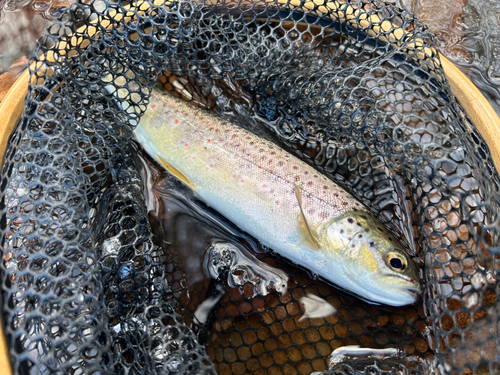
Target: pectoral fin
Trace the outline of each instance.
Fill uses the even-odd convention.
[[[299,206],[300,211],[299,220],[299,229],[301,236],[301,242],[306,246],[310,247],[311,249],[318,250],[322,247],[321,246],[314,231],[311,228],[308,223],[303,210],[302,201],[302,196],[299,188],[294,184],[295,193]]]
[[[173,175],[184,183],[193,190],[196,190],[196,187],[194,183],[181,172],[170,164],[169,162],[162,157],[157,154],[156,153],[156,158],[165,169]]]

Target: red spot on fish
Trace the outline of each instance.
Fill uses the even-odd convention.
[[[154,105],[151,105],[152,110],[153,109],[156,109],[156,105],[152,104]]]
[[[415,283],[415,280],[411,278],[408,280],[412,283]]]
[[[207,143],[210,143],[211,141],[211,139],[209,139],[208,138]]]
[[[237,175],[232,175],[234,176],[232,177],[236,179],[237,177]]]
[[[210,168],[213,168],[214,166],[214,164],[210,164]]]
[[[262,169],[262,166],[258,166],[259,169]]]
[[[242,179],[241,182],[244,183],[245,183],[245,180]]]
[[[194,156],[191,158],[194,160],[196,160],[196,157]]]
[[[179,122],[179,120],[175,119],[174,122],[176,124],[180,123]]]
[[[276,204],[279,205],[279,201],[276,201]]]

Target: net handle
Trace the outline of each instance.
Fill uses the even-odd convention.
[[[409,47],[414,47],[419,57],[438,55],[452,91],[484,139],[488,146],[497,171],[500,171],[500,119],[490,104],[473,83],[452,63],[442,55],[429,47],[424,47],[423,41],[416,39],[409,43]],[[313,9],[320,13],[337,15],[340,22],[347,22],[352,26],[366,30],[371,35],[390,31],[388,40],[385,36],[380,37],[384,42],[399,43],[403,37],[412,37],[408,32],[386,20],[382,22],[378,15],[371,15],[361,9],[335,1],[327,2],[320,0],[307,1],[303,3],[299,0],[265,0],[269,5],[278,3],[284,5]],[[4,99],[0,104],[0,167],[2,166],[8,140],[20,118],[24,109],[24,100],[26,96],[30,79],[30,73],[27,68],[10,89]],[[139,2],[135,7],[127,9],[125,13],[117,12],[107,15],[108,19],[96,19],[95,23],[100,22],[101,27],[109,28],[112,24],[111,18],[115,21],[125,20],[134,18],[136,14],[144,13],[150,8],[149,3]],[[13,375],[2,324],[0,327],[0,373],[6,375]],[[90,41],[82,37],[72,36],[66,41],[62,41],[54,46],[54,51],[64,50],[67,44],[83,46]],[[79,34],[85,34],[92,36],[98,31],[97,27],[85,26],[78,30]],[[56,52],[52,52],[45,57],[51,61],[65,58],[64,54],[59,56]],[[152,4],[160,6],[172,3],[167,0],[154,0]],[[41,77],[37,79],[37,73],[31,79],[32,83],[42,84]],[[44,69],[41,65],[38,70],[43,76]],[[34,62],[30,67],[34,72],[36,67]],[[72,57],[71,53],[66,57]],[[338,12],[336,14],[328,11]]]

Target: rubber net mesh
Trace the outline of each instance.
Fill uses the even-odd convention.
[[[327,369],[326,358],[337,347],[353,344],[375,348],[396,347],[411,357],[369,363],[351,358],[331,369],[329,373],[388,373],[392,367],[404,373],[427,373],[413,358],[435,358],[437,373],[500,373],[498,331],[499,180],[485,143],[450,91],[429,31],[408,12],[378,1],[275,1],[90,2],[73,4],[42,38],[30,69],[31,80],[22,117],[11,138],[2,170],[3,261],[1,265],[3,323],[15,374],[126,374],[209,373],[304,374]],[[275,142],[346,188],[370,208],[407,247],[425,276],[424,303],[400,309],[373,306],[347,296],[298,269],[287,293],[255,297],[235,287],[225,294],[206,325],[194,333],[191,329],[193,307],[214,290],[210,285],[193,286],[190,302],[177,298],[171,287],[182,282],[181,272],[169,272],[175,263],[174,255],[154,244],[130,135],[147,106],[150,90],[159,80],[171,91],[201,107],[207,108]],[[324,297],[340,311],[335,317],[300,321],[298,302],[307,290]],[[282,268],[291,267],[278,258],[264,253],[258,256]]]

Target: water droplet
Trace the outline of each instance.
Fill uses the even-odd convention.
[[[464,303],[466,308],[471,309],[477,307],[479,300],[479,298],[478,293],[469,293],[465,296],[464,297]]]
[[[485,285],[486,281],[484,276],[481,272],[477,272],[472,276],[471,281],[471,283],[474,288],[479,291],[483,289]]]

